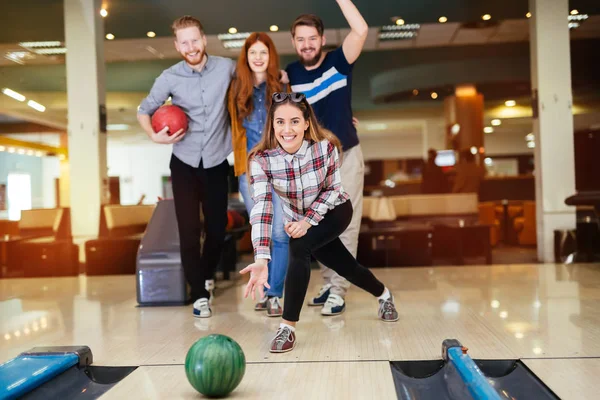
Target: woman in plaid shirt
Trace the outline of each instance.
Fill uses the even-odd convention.
[[[339,170],[341,147],[339,140],[330,132],[320,127],[311,107],[302,93],[286,93],[278,92],[273,94],[264,135],[259,143],[248,155],[248,171],[254,205],[250,216],[255,262],[242,270],[242,274],[250,272],[251,276],[245,291],[245,298],[250,292],[255,299],[255,289],[263,296],[263,286],[268,287],[268,262],[271,257],[270,250],[273,219],[273,191],[279,196],[283,207],[285,230],[290,237],[288,269],[285,284],[283,320],[271,344],[270,351],[278,353],[292,350],[296,342],[295,328],[309,283],[311,255],[355,285],[369,292],[379,300],[378,317],[385,321],[398,321],[398,316],[391,293],[368,269],[360,265],[338,238],[351,221],[353,210],[349,197],[342,187]]]

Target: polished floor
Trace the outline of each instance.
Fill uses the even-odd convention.
[[[562,399],[596,399],[600,388],[600,264],[560,265],[523,264],[517,265],[374,269],[374,273],[393,291],[401,314],[398,323],[385,323],[377,320],[377,302],[369,295],[353,287],[348,295],[346,313],[335,317],[321,317],[318,308],[304,307],[297,330],[298,346],[293,352],[275,355],[268,352],[268,344],[279,323],[278,319],[253,310],[253,301],[242,297],[244,281],[222,282],[214,307],[214,316],[209,319],[193,319],[190,307],[137,308],[134,276],[121,276],[38,279],[0,279],[0,361],[5,361],[35,346],[62,345],[87,345],[92,349],[95,365],[140,367],[108,392],[103,398],[182,399],[200,397],[186,380],[183,366],[187,350],[200,337],[213,333],[227,334],[243,347],[248,363],[245,378],[230,398],[391,399],[396,397],[389,365],[389,360],[416,360],[439,359],[442,340],[449,338],[459,339],[469,350],[470,357],[486,359],[520,359]],[[318,272],[313,271],[309,294],[316,292],[320,284]]]

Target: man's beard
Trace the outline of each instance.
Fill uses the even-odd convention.
[[[182,56],[186,62],[190,65],[195,66],[201,64],[204,58],[205,54],[205,50],[204,49],[198,52],[200,52],[199,59],[199,61],[194,61],[187,57],[189,56],[186,55],[182,55]]]
[[[319,49],[319,50],[313,58],[309,60],[306,60],[304,57],[300,56],[300,63],[307,67],[311,67],[317,64],[319,61],[322,55],[322,48]]]

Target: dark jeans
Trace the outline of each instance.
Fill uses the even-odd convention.
[[[203,168],[202,160],[197,168],[187,165],[173,155],[170,164],[173,194],[180,239],[180,246],[181,258],[185,276],[191,288],[191,299],[208,298],[209,294],[205,287],[205,281],[214,278],[214,274],[222,253],[227,222],[228,186],[228,176],[229,168],[226,160],[220,165],[210,168]],[[202,251],[200,241],[202,228],[206,233]],[[204,225],[200,220],[200,206],[204,217]]]
[[[285,284],[283,319],[295,322],[299,320],[300,311],[306,295],[310,277],[310,269],[311,255],[327,267],[333,270],[353,284],[378,297],[383,294],[384,286],[373,274],[370,270],[360,265],[339,239],[339,235],[344,231],[351,221],[353,208],[349,200],[327,212],[325,216],[317,226],[312,226],[303,237],[295,239],[291,238],[289,244],[289,258],[288,269]]]

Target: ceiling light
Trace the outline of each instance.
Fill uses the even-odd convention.
[[[279,27],[276,25],[271,25],[269,29],[271,30],[269,31],[276,32],[279,30]]]
[[[484,133],[493,133],[494,131],[495,130],[491,127],[484,127]]]
[[[46,107],[32,100],[27,101],[27,105],[36,110],[40,112],[44,112],[46,109]]]
[[[471,154],[476,155],[477,153],[478,152],[476,147],[474,146],[473,145],[470,149]]]
[[[0,151],[5,151],[5,147],[4,146],[0,146]]]
[[[505,106],[510,107],[512,107],[516,105],[516,101],[512,100],[508,100],[505,102]]]
[[[442,16],[437,20],[441,23],[446,23],[448,19],[446,18],[448,17]]]
[[[124,131],[129,129],[130,127],[129,125],[125,124],[108,124],[107,126],[107,130],[110,131]]]
[[[433,99],[437,99],[438,95],[436,92],[432,92],[431,94],[431,98]]]
[[[59,41],[40,41],[36,42],[20,42],[19,44],[21,47],[28,48],[51,47],[57,47],[61,46],[61,42]]]
[[[11,153],[15,153],[15,151],[16,151],[14,147],[10,147],[9,149],[8,147],[8,152]]]
[[[42,155],[44,154],[40,151],[38,151],[34,154],[38,157],[44,156]]]
[[[106,39],[109,40],[113,40],[115,37],[112,33],[108,33],[106,36]]]
[[[67,49],[63,47],[59,47],[61,48],[48,48],[38,49],[32,50],[36,53],[42,55],[49,55],[66,54]]]
[[[574,9],[570,11],[570,15],[578,15],[579,13],[577,9]]]
[[[396,25],[404,25],[405,23],[404,19],[400,18],[399,18],[395,21]]]
[[[231,34],[234,34],[238,32],[236,28],[234,27],[230,27],[232,28],[229,28],[228,32]]]
[[[534,141],[530,141],[528,142],[527,143],[527,147],[530,148],[535,148],[535,143]]]
[[[488,157],[487,156],[484,160],[485,165],[489,166],[493,165],[493,162],[492,158]]]
[[[371,123],[366,125],[366,129],[369,131],[379,131],[386,130],[388,127],[388,125],[384,123]]]
[[[491,15],[490,14],[486,14],[482,16],[482,19],[486,21],[491,19]]]
[[[501,124],[501,120],[499,119],[494,119],[491,121],[491,125],[494,126],[500,126]]]
[[[530,133],[526,135],[525,140],[529,142],[535,140],[535,137],[533,133]]]
[[[30,156],[34,155],[34,151],[32,150],[28,150],[27,153],[27,155],[31,155]]]
[[[501,311],[499,314],[500,318],[506,319],[508,317],[508,313],[505,311]]]
[[[22,102],[23,101],[26,99],[23,95],[8,88],[3,88],[2,91],[4,94],[14,99]]]
[[[105,10],[104,8],[100,10],[100,15],[103,17],[107,17],[108,13],[106,9]]]
[[[223,46],[228,49],[235,49],[242,48],[245,42],[245,40],[233,40],[231,41],[227,41],[223,43]]]
[[[526,17],[527,18],[531,18],[532,15],[531,12],[527,12]]]
[[[147,32],[147,36],[151,38],[154,38],[156,35],[156,33],[152,31],[148,31],[150,32]]]

